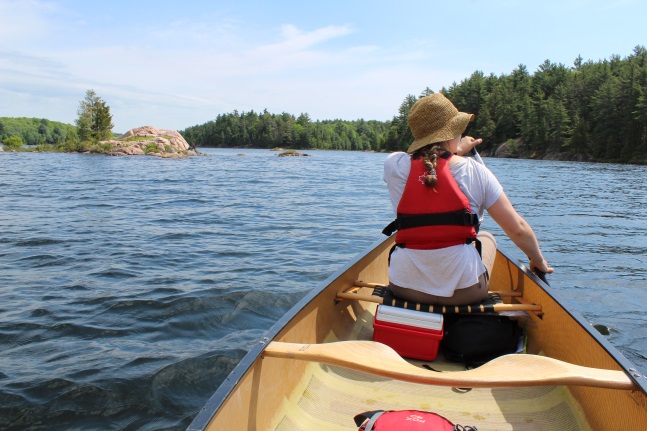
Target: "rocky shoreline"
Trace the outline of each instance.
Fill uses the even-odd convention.
[[[494,150],[487,150],[479,151],[480,154],[485,157],[505,158],[526,159],[546,160],[563,161],[567,161],[588,162],[592,161],[590,157],[580,154],[565,153],[554,151],[541,155],[526,146],[522,139],[518,138],[519,139],[510,140],[501,144]]]
[[[147,155],[163,158],[183,158],[192,156],[201,155],[196,148],[191,146],[178,131],[160,129],[150,126],[143,126],[138,128],[132,129],[117,138],[99,142],[101,149],[101,153],[114,156]],[[499,145],[494,149],[483,149],[477,148],[481,156],[486,157],[542,160],[588,162],[594,162],[593,158],[586,155],[552,151],[545,154],[539,154],[526,146],[522,139],[509,140]],[[279,152],[278,157],[307,157],[311,155],[292,149],[277,148],[270,150]],[[0,144],[0,152],[5,150]]]

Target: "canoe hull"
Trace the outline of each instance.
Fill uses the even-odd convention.
[[[328,368],[312,362],[262,357],[263,348],[271,341],[318,344],[342,340],[370,339],[372,318],[376,304],[362,301],[337,299],[337,293],[350,287],[358,280],[380,283],[388,283],[387,259],[394,240],[390,238],[376,244],[355,260],[329,277],[319,288],[314,289],[281,318],[248,353],[222,384],[190,425],[189,430],[257,430],[274,429],[280,424],[283,413],[291,405],[305,405],[308,401],[290,399],[313,391],[308,386],[312,381],[331,380],[333,387],[360,386],[368,377]],[[631,372],[632,365],[578,314],[568,311],[555,296],[551,289],[530,273],[499,252],[494,267],[491,285],[520,292],[524,301],[543,305],[541,316],[534,315],[528,329],[528,352],[545,355],[582,366]],[[586,422],[594,429],[647,429],[647,379],[636,372],[632,377],[636,383],[636,391],[624,391],[574,386],[553,388],[553,393],[574,400],[577,412],[568,420],[577,425],[575,429],[586,429]],[[451,399],[451,388],[418,387],[415,392],[429,392],[425,399]],[[473,390],[470,397],[508,398],[510,392],[499,392],[492,390]],[[379,409],[390,405],[385,397],[363,400]],[[400,383],[384,382],[379,378],[372,378],[383,386],[410,392]],[[475,423],[480,429],[505,429],[502,422],[492,428],[482,425],[483,418]],[[492,412],[491,421],[501,421],[501,412]],[[348,428],[329,428],[334,429],[353,429],[351,414]],[[311,420],[311,416],[302,414],[302,421]],[[361,412],[362,402],[358,401],[357,410],[352,411]],[[514,397],[525,397],[521,390]],[[541,399],[550,399],[545,391]],[[407,396],[398,396],[399,400],[406,400]],[[345,409],[337,405],[337,411]]]

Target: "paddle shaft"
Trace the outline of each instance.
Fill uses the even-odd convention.
[[[477,151],[475,147],[474,146],[470,152],[473,157],[481,164],[485,166],[485,164],[484,162]]]

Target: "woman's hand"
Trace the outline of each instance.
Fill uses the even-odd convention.
[[[539,270],[541,272],[545,274],[550,274],[554,272],[554,268],[549,267],[547,262],[545,259],[541,259],[541,261],[537,260],[530,259],[530,270],[535,273],[535,270]]]
[[[472,151],[475,146],[482,143],[484,141],[480,138],[476,139],[470,136],[464,136],[458,144],[457,149],[457,153],[460,157]]]

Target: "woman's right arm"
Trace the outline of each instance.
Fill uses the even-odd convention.
[[[503,191],[500,196],[494,204],[487,208],[488,213],[492,218],[503,230],[506,234],[526,255],[530,260],[530,267],[531,271],[538,270],[545,273],[551,273],[555,270],[549,267],[542,253],[537,239],[532,229],[524,219],[518,214]]]

